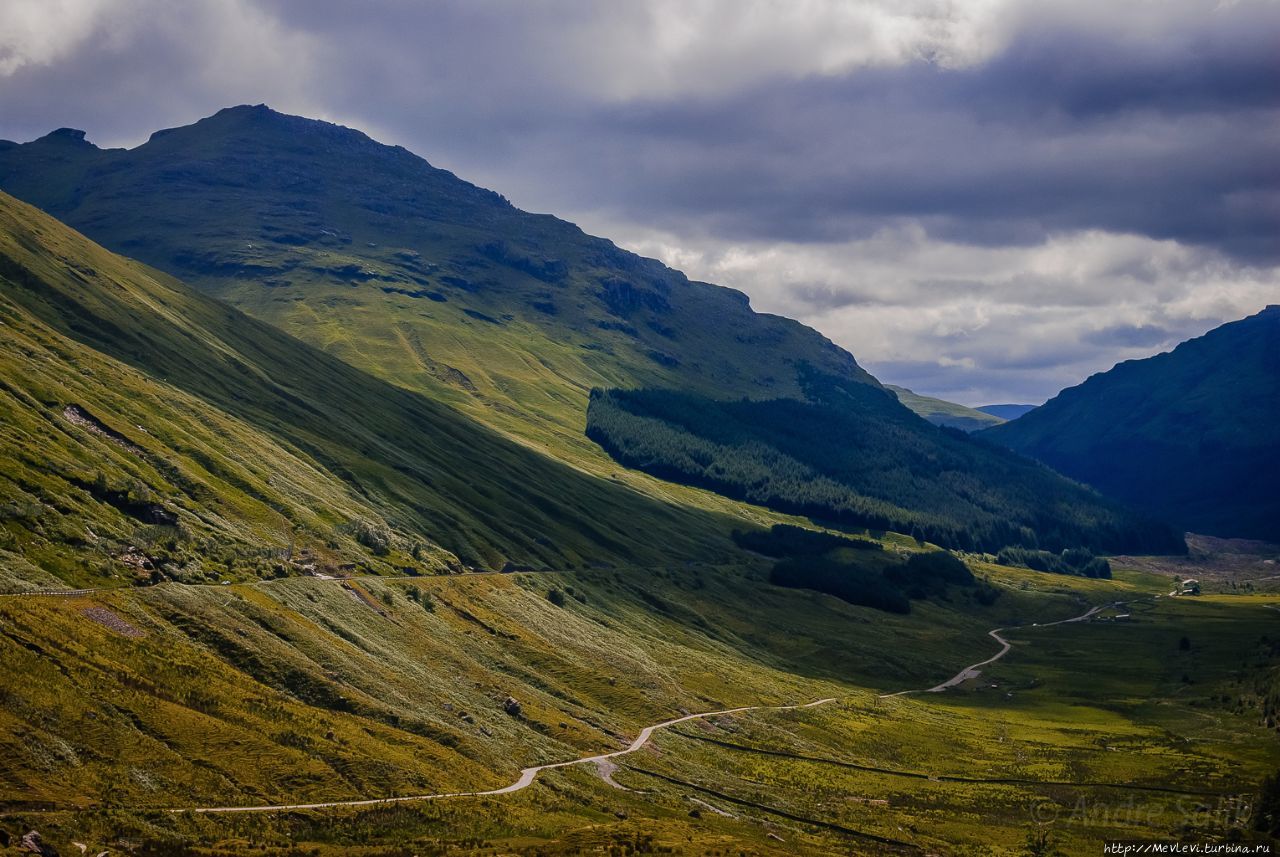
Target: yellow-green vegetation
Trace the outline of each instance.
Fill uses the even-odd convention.
[[[185,246],[158,202],[111,216],[110,196],[87,194],[72,208],[105,231],[133,229],[142,255],[199,272],[204,285],[307,337],[310,344],[96,245],[41,212],[0,194],[0,834],[0,853],[17,853],[19,835],[35,828],[61,852],[165,854],[636,854],[1019,853],[1029,833],[1048,835],[1070,852],[1093,851],[1104,837],[1244,838],[1233,809],[1279,764],[1280,654],[1270,600],[1224,577],[1197,598],[1168,598],[1171,567],[1156,560],[1114,560],[1114,580],[1045,574],[969,554],[966,569],[908,534],[867,531],[860,540],[788,530],[732,534],[795,518],[621,469],[582,435],[590,388],[676,384],[705,398],[795,396],[806,371],[833,372],[899,415],[917,440],[940,433],[901,409],[849,356],[795,323],[751,314],[742,300],[541,218],[354,133],[250,109],[219,115],[198,133],[157,135],[138,173],[68,134],[40,144],[40,167],[4,179],[70,194],[84,179],[217,213],[222,227]],[[555,768],[513,794],[233,814],[198,814],[193,809],[358,801],[497,789],[515,783],[523,768],[626,748],[643,728],[690,713],[827,700],[835,702],[792,712],[762,709],[684,721],[609,764]],[[775,562],[829,562],[832,575],[863,563],[899,595],[897,614],[855,605],[860,592],[772,586]],[[321,149],[374,178],[358,187],[296,166],[258,172],[283,143]],[[1009,653],[946,693],[889,694],[932,687],[997,651],[991,628],[1010,641]],[[243,204],[258,182],[300,203],[337,188],[320,208]],[[965,468],[947,468],[950,490],[980,497]],[[1230,566],[1263,581],[1269,556]],[[1110,605],[1087,621],[1057,625],[1094,605]],[[944,446],[921,441],[921,462]],[[494,230],[522,238],[493,245]]]
[[[591,390],[676,392],[697,402],[732,403],[743,398],[807,430],[793,433],[802,441],[827,436],[843,445],[840,460],[814,447],[809,459],[795,446],[764,437],[770,469],[739,442],[692,454],[747,480],[675,479],[787,512],[815,513],[856,525],[898,529],[950,547],[997,550],[1007,544],[1152,552],[1181,550],[1180,533],[1127,516],[1049,470],[939,429],[914,415],[857,364],[852,355],[797,321],[752,311],[745,294],[689,278],[551,216],[530,214],[398,147],[382,145],[353,129],[279,113],[259,105],[229,108],[189,126],[162,131],[134,150],[100,150],[67,128],[27,144],[0,147],[0,187],[62,219],[111,249],[152,264],[367,373],[424,396],[589,475],[620,481],[658,500],[740,515],[722,497],[645,476],[639,469],[669,480],[675,470],[620,466],[586,436]],[[781,482],[761,497],[749,489],[756,482]]]
[[[1027,831],[1046,821],[1068,853],[1082,853],[1108,837],[1222,839],[1245,817],[1240,805],[1280,760],[1255,677],[1275,672],[1274,616],[1259,596],[1156,599],[1152,579],[1121,572],[1115,581],[1057,578],[993,566],[1005,593],[992,607],[923,604],[909,617],[891,616],[820,595],[768,587],[759,568],[704,567],[667,572],[639,569],[384,580],[293,579],[222,587],[169,585],[76,598],[16,597],[0,600],[4,831],[37,828],[51,841],[107,844],[115,837],[198,853],[233,853],[248,843],[320,853],[576,853],[596,847],[677,853],[1018,853]],[[171,815],[169,808],[341,800],[494,788],[514,782],[521,767],[620,748],[643,726],[687,712],[826,698],[838,703],[797,712],[753,712],[686,723],[656,734],[652,746],[616,760],[612,786],[591,766],[545,772],[531,788],[507,796],[242,816]],[[1014,651],[954,692],[886,698],[879,694],[930,685],[995,648],[985,629],[1067,618],[1089,603],[1127,602],[1091,622],[1008,631]]]
[[[423,571],[470,566],[574,566],[594,562],[650,562],[674,555],[714,558],[730,551],[731,519],[665,504],[546,458],[433,401],[377,379],[136,263],[109,253],[27,205],[0,196],[0,375],[6,419],[0,429],[0,547],[71,583],[105,582],[158,572],[177,580],[350,568]]]
[[[382,145],[355,130],[277,112],[260,105],[228,108],[191,126],[164,131],[134,150],[99,150],[71,132],[55,133],[33,144],[0,149],[0,186],[115,250],[179,276],[341,359],[405,388],[427,393],[482,422],[602,475],[619,469],[583,436],[588,392],[594,387],[677,386],[713,395],[796,395],[795,367],[804,362],[851,379],[879,386],[844,350],[792,319],[752,312],[742,293],[690,280],[653,259],[640,258],[555,217],[530,214],[401,148]]]

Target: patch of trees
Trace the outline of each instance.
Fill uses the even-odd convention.
[[[878,542],[866,539],[848,537],[787,524],[777,524],[769,530],[734,531],[733,540],[742,548],[771,557],[798,556],[818,556],[840,548],[881,551],[884,547]]]
[[[997,561],[1000,565],[1026,567],[1034,570],[1085,577],[1110,579],[1112,575],[1111,566],[1105,558],[1095,556],[1090,550],[1078,548],[1064,550],[1060,553],[1016,547],[1004,547],[997,555]]]
[[[957,550],[995,552],[1008,545],[1057,551],[1078,546],[1101,552],[1183,552],[1186,546],[1169,527],[1139,517],[1034,462],[961,433],[943,431],[912,414],[884,389],[801,369],[806,399],[720,401],[696,394],[664,390],[593,390],[588,410],[586,435],[622,464],[668,480],[712,490],[732,498],[842,526],[902,532],[928,542]]]
[[[832,595],[852,604],[903,614],[910,613],[910,603],[907,597],[879,571],[857,565],[820,557],[787,558],[775,564],[770,575],[770,582],[778,586],[809,589]]]
[[[978,587],[979,602],[989,605],[999,593],[988,583],[977,581],[963,561],[946,551],[918,553],[901,562],[885,554],[879,543],[863,539],[855,539],[790,525],[777,525],[768,531],[737,532],[733,535],[739,545],[779,559],[770,572],[769,582],[779,586],[808,589],[832,595],[852,604],[903,614],[911,612],[910,601],[938,597],[946,598],[948,586]]]
[[[945,596],[947,585],[971,586],[975,584],[975,578],[963,562],[950,553],[939,551],[911,555],[904,564],[889,569],[885,572],[886,578],[905,591],[909,598],[920,600],[935,596]]]

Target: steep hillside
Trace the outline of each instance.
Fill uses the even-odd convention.
[[[919,395],[908,389],[886,384],[886,388],[893,392],[900,402],[921,417],[934,424],[971,432],[1003,423],[1006,418],[976,409],[932,397]]]
[[[75,583],[152,570],[173,578],[297,572],[307,565],[355,564],[378,570],[469,565],[496,568],[508,563],[565,567],[591,562],[652,562],[709,557],[729,549],[729,521],[653,501],[619,485],[588,476],[518,445],[444,406],[375,378],[146,267],[108,252],[31,207],[0,194],[0,396],[5,420],[0,425],[0,544],[10,576],[18,559]]]
[[[995,552],[1010,544],[1061,550],[1081,546],[1109,552],[1180,553],[1185,550],[1180,536],[1027,459],[970,438],[957,430],[938,428],[899,407],[889,392],[811,372],[804,377],[808,401],[793,399],[724,401],[664,390],[599,391],[592,396],[587,433],[622,463],[658,476],[706,488],[774,509],[856,527],[902,532],[953,549]]]
[[[1048,403],[1010,423],[985,431],[982,436],[1034,457],[1117,498],[1165,517],[1195,532],[1280,541],[1280,500],[1274,486],[1280,467],[1280,306],[1271,306],[1256,315],[1223,326],[1155,357],[1126,362],[1064,391]]]

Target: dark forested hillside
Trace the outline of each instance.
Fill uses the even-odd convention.
[[[1007,545],[1060,549],[1081,546],[1103,551],[1163,552],[1184,550],[1181,539],[1167,528],[1130,513],[1037,464],[950,430],[937,428],[898,407],[889,392],[864,385],[849,384],[811,370],[804,376],[808,400],[725,401],[663,390],[594,391],[588,416],[587,434],[622,463],[671,480],[697,485],[771,508],[859,527],[898,530],[947,547],[995,551]]]
[[[1046,404],[1012,422],[984,431],[982,436],[1033,457],[1116,498],[1164,517],[1187,529],[1219,536],[1280,540],[1280,494],[1275,490],[1280,468],[1280,306],[1271,306],[1254,316],[1222,326],[1167,353],[1119,365],[1061,393]]]

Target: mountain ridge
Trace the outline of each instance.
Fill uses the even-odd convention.
[[[977,408],[973,408],[933,397],[925,396],[903,387],[892,385],[885,385],[905,405],[920,416],[936,425],[952,427],[968,432],[972,432],[1001,423],[1008,418]]]
[[[1005,421],[1016,419],[1039,406],[1030,404],[1004,403],[979,406],[974,410],[997,417]]]

